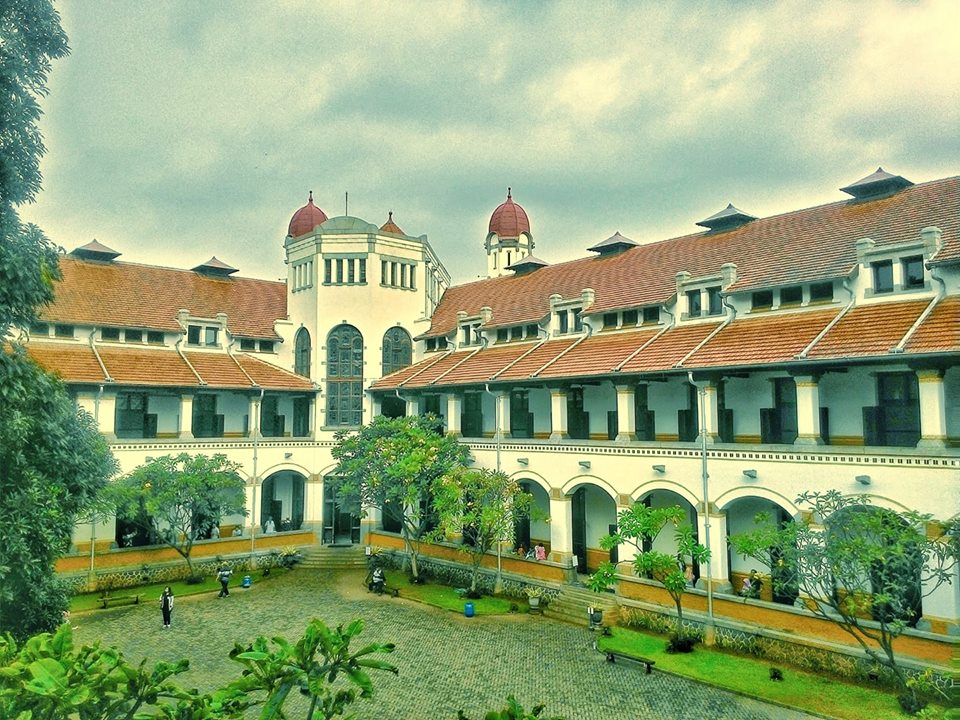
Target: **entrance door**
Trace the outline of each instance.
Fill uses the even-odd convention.
[[[349,509],[342,507],[337,495],[336,488],[325,481],[324,487],[323,544],[345,545],[359,543],[360,539],[360,519],[358,515],[354,515]]]
[[[572,550],[577,559],[577,572],[583,574],[588,573],[587,564],[586,524],[585,511],[585,488],[581,487],[572,495]]]

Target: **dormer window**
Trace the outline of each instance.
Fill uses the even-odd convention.
[[[30,333],[35,336],[41,337],[45,337],[49,336],[49,324],[37,322],[30,325]]]
[[[702,313],[701,292],[698,288],[697,290],[691,290],[686,292],[687,302],[687,314],[689,318],[700,317]]]
[[[883,260],[871,263],[873,278],[873,290],[875,294],[888,293],[894,291],[893,274],[893,264],[892,260]]]
[[[822,282],[820,283],[813,283],[810,287],[810,303],[827,302],[832,302],[833,298],[833,282]]]
[[[618,323],[618,313],[604,313],[602,317],[602,324],[604,329],[612,329],[617,327]]]
[[[437,342],[436,338],[428,338],[425,342],[425,351],[430,352],[437,350]]]
[[[209,347],[215,347],[219,345],[219,328],[213,327],[206,327],[198,325],[188,325],[187,342],[191,345],[201,345]]]
[[[802,286],[792,286],[783,288],[780,291],[780,305],[781,307],[802,305],[803,291]]]
[[[721,300],[721,286],[712,286],[707,288],[706,287],[707,301],[707,306],[708,315],[714,316],[723,314],[723,308]]]
[[[274,341],[268,340],[260,340],[259,343],[259,348],[260,352],[269,353],[273,353],[275,350],[275,345]]]
[[[582,315],[582,308],[575,308],[571,310],[573,317],[573,332],[581,332],[583,328]]]
[[[526,337],[532,339],[536,339],[539,335],[539,324],[528,324],[526,327]]]
[[[622,327],[635,326],[639,320],[639,310],[625,310],[622,314]],[[650,308],[644,308],[644,322],[646,322],[647,312]],[[652,308],[657,311],[657,321],[659,321],[659,308]]]
[[[773,304],[773,292],[769,290],[753,292],[751,298],[752,302],[751,307],[753,311],[762,310],[768,310],[772,308]]]
[[[461,325],[462,340],[461,345],[464,346],[479,345],[481,342],[481,333],[479,323]]]
[[[120,341],[120,330],[117,328],[101,328],[101,341]]]
[[[147,340],[148,344],[159,345],[164,344],[164,333],[160,331],[147,331]]]
[[[124,332],[124,338],[125,342],[132,343],[143,343],[143,331],[138,329],[126,329]]]
[[[240,350],[246,352],[252,352],[256,350],[256,340],[249,338],[242,338],[240,341]]]
[[[568,314],[565,310],[561,310],[558,314],[558,334],[565,334],[569,332],[569,323]]]
[[[922,256],[912,256],[901,259],[903,282],[904,289],[924,288],[925,284],[923,258]]]
[[[75,330],[73,325],[57,324],[55,327],[55,336],[59,338],[73,338]]]
[[[509,336],[508,335],[508,328],[499,328],[497,331],[497,341],[498,343],[507,341]]]
[[[524,328],[521,326],[515,326],[510,329],[510,340],[520,340],[523,338],[523,334]]]
[[[643,324],[658,324],[660,321],[660,310],[659,306],[655,306],[651,307],[643,308]],[[627,311],[633,314],[635,325],[636,315],[637,311]],[[626,311],[624,314],[624,323],[626,326],[627,313]]]

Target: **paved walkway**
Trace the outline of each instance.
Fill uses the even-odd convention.
[[[395,642],[397,650],[386,658],[398,666],[401,674],[373,673],[375,699],[354,704],[359,720],[455,720],[459,708],[473,719],[482,718],[485,711],[503,706],[511,693],[528,709],[538,702],[547,703],[547,713],[573,720],[632,720],[638,718],[794,720],[808,716],[724,692],[660,672],[646,675],[641,668],[609,663],[591,648],[593,636],[585,629],[530,615],[470,619],[403,600],[369,595],[361,588],[362,576],[352,572],[337,576],[306,569],[300,570],[247,591],[235,588],[229,597],[218,601],[214,594],[177,599],[171,630],[162,630],[158,601],[74,618],[76,641],[86,644],[98,639],[120,647],[132,662],[190,658],[191,670],[178,678],[181,685],[210,690],[235,678],[240,668],[226,657],[236,641],[247,642],[259,635],[281,635],[292,641],[299,639],[309,618],[320,617],[331,627],[360,616],[367,623],[355,648],[374,641]]]

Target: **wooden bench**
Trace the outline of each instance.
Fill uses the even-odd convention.
[[[645,665],[645,674],[651,674],[652,670],[652,666],[657,662],[646,658],[623,654],[619,652],[610,650],[601,651],[605,654],[607,662],[614,663],[618,657],[619,658],[639,663]]]
[[[102,608],[106,609],[109,606],[132,604],[139,604],[141,596],[140,594],[134,594],[130,595],[113,595],[100,598]]]

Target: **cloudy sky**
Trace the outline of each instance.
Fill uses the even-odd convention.
[[[882,167],[916,182],[960,174],[960,1],[900,3],[486,2],[250,2],[59,0],[59,8],[73,53],[54,65],[42,126],[47,146],[42,195],[21,213],[68,250],[95,238],[134,261],[190,268],[214,255],[251,276],[274,278],[284,275],[282,244],[289,218],[313,189],[317,204],[330,216],[344,214],[344,192],[349,192],[349,213],[382,225],[389,210],[408,235],[427,234],[458,283],[485,272],[483,241],[490,214],[505,197],[507,186],[530,216],[538,256],[552,263],[585,255],[584,249],[618,231],[640,242],[696,232],[695,223],[731,203],[760,217],[843,198],[837,188]]]

